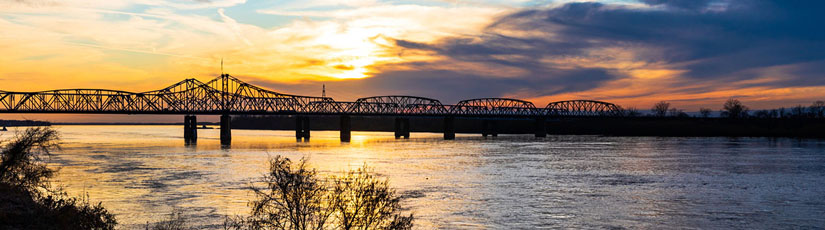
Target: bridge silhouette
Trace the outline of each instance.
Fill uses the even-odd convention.
[[[455,134],[453,122],[455,118],[484,118],[482,135],[495,134],[495,119],[536,119],[536,137],[546,137],[545,119],[556,117],[614,117],[623,115],[622,108],[612,103],[590,100],[573,100],[553,102],[542,108],[536,107],[532,102],[507,98],[483,98],[463,100],[453,105],[442,104],[439,100],[423,97],[398,95],[366,97],[351,101],[336,101],[329,97],[300,96],[276,92],[247,83],[227,74],[223,74],[205,83],[195,79],[187,79],[162,89],[139,93],[115,90],[95,89],[65,89],[34,92],[13,92],[0,90],[0,113],[72,113],[97,114],[184,114],[184,137],[188,143],[197,141],[197,121],[195,115],[221,115],[221,144],[231,144],[231,115],[291,115],[296,117],[296,138],[309,140],[310,134],[309,116],[341,116],[341,141],[350,141],[350,116],[395,116],[395,138],[409,138],[409,117],[444,117],[444,139],[454,139]]]

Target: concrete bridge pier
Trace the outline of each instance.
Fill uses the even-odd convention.
[[[395,120],[395,138],[398,139],[402,137],[405,139],[409,139],[410,135],[410,127],[409,118],[405,118],[397,117]]]
[[[547,130],[546,123],[547,123],[544,117],[537,117],[535,120],[535,126],[534,124],[535,132],[535,137],[540,138],[546,137],[547,135]]]
[[[309,141],[310,139],[310,122],[308,117],[302,116],[296,116],[296,125],[295,123],[296,139],[298,141]]]
[[[230,115],[226,114],[222,114],[220,118],[220,136],[221,144],[224,145],[231,145],[231,119]]]
[[[454,140],[455,138],[455,132],[454,117],[450,116],[446,116],[445,118],[444,116],[444,124],[443,128],[444,136],[444,140]]]
[[[497,128],[497,121],[493,120],[483,120],[482,123],[482,135],[483,137],[487,137],[489,135],[493,137],[497,137],[498,133]]]
[[[351,138],[351,121],[350,116],[346,115],[342,115],[341,117],[340,115],[340,141],[343,142],[350,142]]]
[[[196,116],[194,115],[185,115],[184,118],[184,137],[186,144],[196,144],[197,140],[197,123]]]

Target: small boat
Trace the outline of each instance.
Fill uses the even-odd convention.
[[[205,125],[200,126],[202,127],[198,127],[198,129],[215,129],[212,127],[208,127]]]

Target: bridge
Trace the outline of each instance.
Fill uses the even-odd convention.
[[[528,101],[505,98],[484,98],[463,100],[453,105],[442,104],[439,100],[424,97],[396,95],[367,97],[351,101],[336,101],[329,97],[302,96],[280,93],[249,84],[227,74],[223,74],[205,83],[195,79],[187,79],[162,89],[139,93],[115,90],[93,89],[65,89],[34,92],[13,92],[0,90],[0,113],[71,113],[96,114],[184,114],[184,140],[194,143],[197,139],[196,115],[220,115],[221,144],[231,144],[231,115],[290,115],[296,118],[296,138],[309,140],[310,126],[308,116],[341,116],[341,141],[350,141],[350,116],[395,116],[395,138],[409,138],[409,117],[444,117],[444,139],[455,139],[454,118],[473,118],[484,119],[482,135],[495,134],[495,119],[536,119],[536,137],[546,137],[545,119],[552,117],[614,117],[624,115],[621,107],[611,103],[589,100],[575,100],[552,102],[540,108]]]

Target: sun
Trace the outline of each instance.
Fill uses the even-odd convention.
[[[323,75],[341,79],[358,79],[370,77],[371,75],[370,67],[382,63],[387,63],[396,61],[400,61],[400,57],[387,55],[386,48],[390,47],[388,39],[386,39],[387,34],[393,34],[394,32],[385,28],[349,28],[344,30],[339,30],[334,33],[328,33],[318,37],[315,41],[319,44],[329,47],[328,57],[326,63],[326,71]]]

